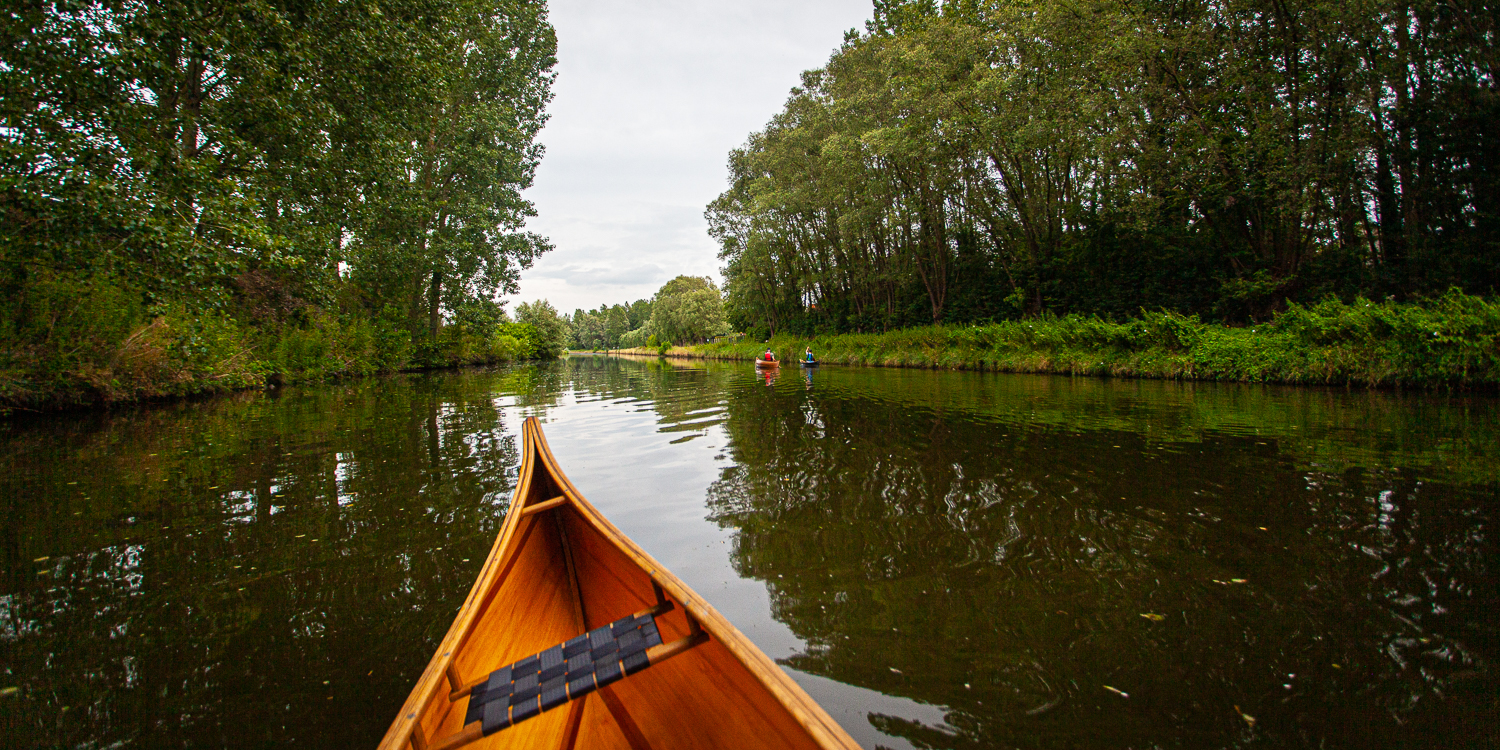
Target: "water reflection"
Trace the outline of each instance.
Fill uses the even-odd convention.
[[[6,517],[0,542],[5,584],[0,600],[0,656],[6,685],[22,689],[0,703],[6,746],[69,746],[119,743],[236,745],[297,740],[345,745],[351,721],[369,742],[372,715],[388,719],[448,624],[433,613],[452,611],[461,601],[505,511],[518,460],[517,426],[504,421],[486,389],[474,391],[460,378],[406,378],[89,417],[67,417],[6,428],[0,479]],[[549,387],[518,372],[505,386],[529,394]]]
[[[857,371],[828,376],[812,391],[735,391],[727,422],[735,463],[708,492],[713,518],[737,531],[736,570],[768,583],[774,613],[808,643],[788,665],[846,682],[949,707],[945,728],[874,715],[878,727],[929,748],[1179,743],[1214,747],[1256,738],[1291,744],[1381,746],[1399,735],[1443,737],[1454,718],[1493,729],[1493,679],[1482,670],[1495,644],[1483,611],[1492,605],[1494,545],[1484,532],[1494,510],[1493,455],[1453,455],[1449,434],[1409,454],[1382,447],[1433,429],[1416,423],[1370,435],[1348,429],[1379,405],[1384,420],[1400,422],[1399,401],[1388,396],[1332,398],[1325,391],[1246,394],[1242,388],[1183,394],[1183,386],[921,373],[876,376]],[[1431,401],[1409,403],[1412,415],[1489,428],[1460,435],[1470,445],[1494,446],[1493,403],[1462,400],[1455,416]],[[1436,457],[1476,484],[1422,478]],[[1260,401],[1272,409],[1227,413],[1225,402]]]
[[[1495,512],[1500,430],[1495,399],[823,367],[768,376],[742,364],[580,357],[552,365],[375,380],[100,415],[8,423],[0,428],[0,582],[0,689],[0,745],[374,744],[443,633],[498,529],[515,475],[520,417],[543,415],[553,446],[595,446],[560,457],[574,479],[617,522],[792,669],[941,708],[941,721],[888,700],[872,711],[858,690],[818,695],[868,743],[922,747],[994,747],[1463,744],[1496,734],[1494,541],[1488,531]]]

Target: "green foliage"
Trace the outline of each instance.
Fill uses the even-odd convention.
[[[269,381],[287,383],[425,367],[441,367],[553,356],[556,339],[548,340],[531,324],[499,322],[475,313],[446,326],[437,345],[412,346],[412,336],[393,307],[374,319],[360,315],[339,316],[305,305],[282,320],[267,318],[248,326],[226,312],[193,310],[183,305],[143,306],[140,293],[115,277],[54,276],[27,286],[25,294],[11,296],[0,323],[0,409],[39,408],[148,399],[260,387]]]
[[[583,350],[606,350],[639,346],[640,339],[632,334],[644,329],[649,331],[649,320],[652,308],[651,301],[638,300],[631,304],[602,305],[596,310],[590,311],[579,309],[565,323],[570,326],[568,344],[573,348]]]
[[[607,348],[605,321],[598,315],[592,312],[577,308],[569,320],[569,328],[570,334],[569,345],[571,349],[586,350],[597,350]]]
[[[261,376],[296,379],[503,358],[539,351],[511,333],[495,339],[506,318],[494,301],[549,243],[521,229],[534,208],[523,197],[543,153],[535,138],[545,121],[556,45],[544,4],[504,0],[377,0],[358,4],[227,1],[205,5],[177,0],[147,3],[101,0],[87,3],[26,2],[0,15],[0,88],[0,307],[17,315],[0,328],[0,399],[12,405],[112,400],[251,385]],[[215,346],[239,352],[220,363],[207,362]],[[412,347],[417,335],[429,339],[421,353]],[[445,320],[458,330],[440,335]],[[57,284],[82,296],[75,302]]]
[[[547,300],[538,300],[531,303],[521,303],[517,305],[516,312],[517,322],[530,326],[535,332],[534,352],[540,357],[554,357],[562,353],[570,336],[568,321],[558,314],[557,310]]]
[[[251,355],[245,331],[230,317],[216,312],[193,314],[180,305],[143,306],[140,293],[118,278],[71,275],[49,275],[43,280],[34,280],[23,293],[11,296],[0,317],[0,408],[144,399],[253,387],[263,383],[263,372]]]
[[[663,285],[653,300],[650,328],[664,339],[685,342],[703,342],[725,326],[723,299],[717,287],[706,277],[679,276]]]
[[[864,34],[850,34],[822,69],[808,72],[781,112],[730,156],[731,185],[705,212],[725,262],[725,312],[735,327],[760,335],[882,330],[939,323],[971,323],[1069,313],[1123,319],[1146,307],[1230,323],[1265,321],[1291,301],[1309,305],[1326,296],[1414,299],[1456,286],[1473,295],[1500,292],[1500,149],[1500,103],[1493,86],[1495,15],[1487,6],[1425,2],[1270,6],[1258,0],[1202,4],[1124,4],[1097,0],[1012,3],[922,0],[879,0]]]
[[[627,332],[620,337],[619,346],[626,349],[650,346],[654,346],[654,338],[645,326]]]
[[[795,357],[810,345],[821,361],[831,363],[1235,381],[1433,387],[1500,387],[1500,303],[1453,290],[1436,300],[1413,303],[1355,301],[1349,305],[1330,298],[1308,307],[1293,305],[1266,324],[1234,327],[1208,323],[1174,313],[1147,313],[1121,323],[1092,316],[1049,316],[977,326],[927,326],[874,334],[842,334],[803,338],[781,335],[768,342],[779,358]],[[751,342],[697,346],[697,353],[710,358],[755,359],[767,345]]]

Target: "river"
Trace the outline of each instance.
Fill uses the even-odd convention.
[[[379,378],[89,414],[15,418],[0,425],[0,745],[7,747],[374,746],[460,606],[501,524],[517,473],[521,420],[536,415],[571,481],[627,535],[685,580],[777,661],[867,748],[1346,747],[1477,746],[1500,736],[1500,592],[1494,524],[1500,511],[1500,401],[1496,397],[835,367],[763,377],[744,364],[576,356],[552,363]]]

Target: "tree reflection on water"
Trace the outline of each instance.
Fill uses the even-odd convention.
[[[1497,654],[1494,520],[1500,479],[1500,411],[1496,399],[825,367],[767,381],[748,366],[581,357],[563,363],[370,380],[119,412],[0,423],[0,690],[0,746],[374,745],[463,600],[503,518],[518,468],[519,415],[559,416],[577,438],[610,448],[594,476],[623,477],[655,505],[632,509],[617,486],[589,487],[662,543],[710,550],[677,558],[718,574],[728,564],[770,592],[770,613],[805,645],[784,664],[844,683],[945,708],[946,721],[934,727],[898,715],[869,715],[876,729],[920,747],[1229,746],[1256,744],[1367,747],[1474,745],[1500,734],[1493,662]],[[652,484],[652,474],[703,477],[689,488]],[[734,541],[726,563],[719,528],[703,520],[699,502]],[[692,471],[655,470],[633,463],[645,455]]]
[[[734,462],[708,492],[712,518],[737,532],[734,564],[742,575],[766,581],[775,614],[808,644],[784,664],[832,679],[949,708],[946,727],[927,727],[895,717],[870,716],[878,728],[924,747],[1234,745],[1257,740],[1291,745],[1392,746],[1403,742],[1495,736],[1494,680],[1485,667],[1494,654],[1494,543],[1485,535],[1495,502],[1492,468],[1448,456],[1472,482],[1428,478],[1452,472],[1406,463],[1424,456],[1372,449],[1386,434],[1344,439],[1306,438],[1305,432],[1342,434],[1391,396],[1369,393],[1329,405],[1328,393],[1286,391],[1259,404],[1298,415],[1242,414],[1233,429],[1200,425],[1244,389],[1206,389],[1181,404],[1149,404],[1149,391],[1181,392],[1172,384],[1126,385],[1136,396],[1112,400],[1109,382],[992,377],[979,398],[934,397],[927,374],[874,379],[820,373],[820,388],[732,390],[726,420]],[[1494,423],[1468,438],[1492,447]],[[1439,407],[1413,405],[1415,421]]]
[[[465,377],[400,378],[172,406],[8,425],[0,465],[4,586],[0,599],[0,659],[7,684],[25,689],[0,701],[0,743],[13,747],[143,745],[374,744],[449,624],[433,612],[453,612],[462,601],[506,511],[519,460],[518,425],[505,424],[488,388],[470,391],[475,373]],[[524,371],[513,374],[508,386],[523,393],[557,390]]]

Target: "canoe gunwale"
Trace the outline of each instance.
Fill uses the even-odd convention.
[[[523,422],[523,455],[518,481],[504,523],[475,582],[448,631],[382,741],[380,750],[399,750],[408,746],[425,750],[431,740],[422,729],[422,719],[434,701],[449,697],[468,682],[453,666],[486,611],[493,603],[518,556],[512,552],[521,549],[538,523],[530,523],[516,541],[518,527],[530,516],[552,511],[571,512],[639,568],[651,581],[659,602],[681,606],[692,632],[690,644],[683,644],[672,656],[709,640],[717,641],[735,657],[819,747],[852,750],[860,746],[787,674],[700,596],[621,532],[582,496],[558,465],[534,416]],[[529,503],[539,467],[563,494]],[[580,621],[586,622],[574,572],[571,545],[564,544],[564,553]],[[576,723],[576,716],[570,716],[569,725]]]

